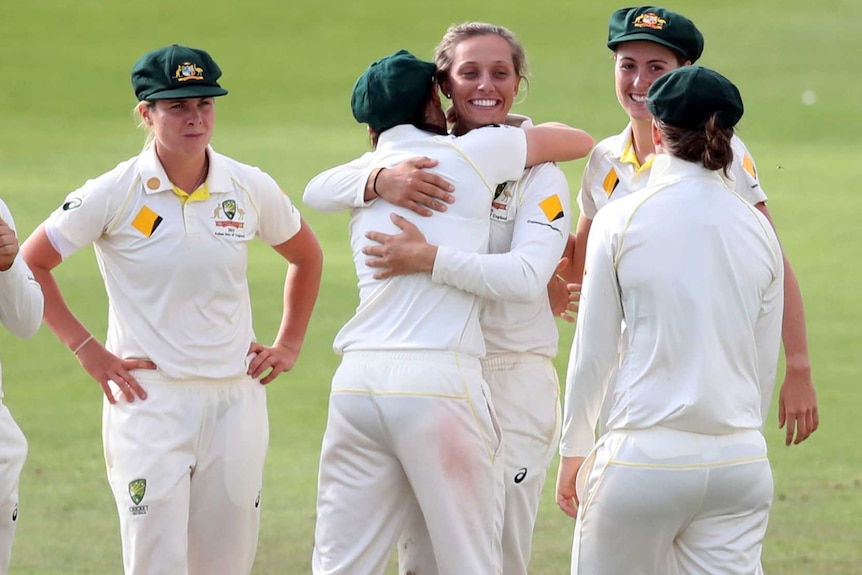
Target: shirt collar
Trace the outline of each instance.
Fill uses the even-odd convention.
[[[618,136],[618,146],[614,151],[618,159],[623,163],[628,163],[632,165],[638,173],[650,170],[653,164],[654,156],[652,156],[641,165],[639,161],[633,145],[633,135],[631,122],[629,123],[623,131]]]
[[[155,150],[155,145],[150,145],[140,153],[138,163],[140,176],[147,194],[153,194],[163,192],[173,192],[174,185],[168,178],[164,169],[159,160]],[[210,145],[206,150],[209,160],[209,166],[206,184],[210,194],[224,193],[230,190],[231,181],[229,172],[222,156],[214,151]]]
[[[396,126],[385,131],[380,134],[378,140],[378,148],[391,142],[395,142],[405,140],[411,140],[419,138],[425,138],[439,135],[431,132],[421,130],[412,125],[406,124]]]
[[[653,157],[649,180],[647,186],[652,186],[665,183],[669,180],[675,180],[681,178],[693,178],[691,177],[714,179],[719,182],[724,186],[733,189],[728,184],[728,180],[723,176],[721,170],[714,171],[705,168],[702,164],[683,160],[665,153]]]

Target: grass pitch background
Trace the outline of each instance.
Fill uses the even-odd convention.
[[[22,239],[73,189],[138,152],[143,140],[129,116],[135,102],[128,80],[131,64],[145,51],[174,42],[207,48],[224,70],[223,83],[232,93],[219,101],[215,148],[270,172],[300,207],[303,186],[318,171],[357,156],[368,148],[364,128],[353,121],[348,106],[351,83],[371,60],[402,47],[428,58],[447,25],[476,18],[512,27],[527,48],[532,74],[529,95],[514,108],[539,120],[556,119],[586,128],[598,139],[619,132],[627,120],[614,99],[610,53],[604,46],[608,15],[619,6],[605,2],[441,0],[431,5],[410,0],[304,2],[255,0],[217,2],[153,0],[142,4],[108,0],[3,0],[0,4],[0,194],[11,207]],[[855,421],[862,398],[859,382],[859,227],[862,211],[858,193],[861,122],[857,57],[862,10],[854,0],[823,0],[815,5],[797,0],[699,2],[687,0],[668,5],[693,18],[707,38],[703,64],[716,68],[738,83],[747,107],[739,132],[755,156],[780,236],[803,286],[813,367],[821,404],[821,429],[804,445],[785,449],[773,412],[768,431],[777,492],[764,553],[766,571],[779,574],[862,574],[862,450]],[[105,477],[100,434],[101,391],[46,328],[29,342],[0,333],[6,401],[30,441],[30,452],[21,483],[21,517],[13,555],[13,574],[114,574],[122,572],[116,512]],[[309,573],[317,463],[331,375],[337,364],[330,342],[356,306],[356,290],[343,216],[324,216],[302,209],[324,246],[327,261],[321,294],[299,365],[269,387],[271,438],[263,497],[263,518],[255,575]],[[107,306],[91,249],[69,259],[56,273],[72,307],[97,336],[104,338]],[[553,465],[534,538],[533,574],[567,574],[573,525],[553,504]],[[249,269],[258,338],[270,341],[278,324],[284,265],[261,243],[252,252]],[[563,323],[558,367],[563,374],[573,331]],[[583,161],[565,166],[573,195],[577,191]],[[805,90],[817,95],[814,106],[801,103]]]

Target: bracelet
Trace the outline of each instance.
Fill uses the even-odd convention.
[[[380,175],[386,168],[380,168],[377,172],[374,179],[372,188],[374,193],[379,197],[380,197],[380,195],[377,189],[377,182]]]
[[[94,335],[91,334],[81,343],[74,349],[73,354],[77,356],[80,351],[91,341],[94,340]]]

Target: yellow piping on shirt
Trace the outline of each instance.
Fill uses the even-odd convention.
[[[137,190],[139,185],[142,185],[142,180],[140,174],[138,174],[133,181],[126,193],[126,195],[117,213],[111,221],[110,221],[102,235],[105,236],[109,236],[117,227],[125,214],[134,195]]]
[[[254,209],[257,219],[260,220],[260,211],[254,200],[253,196],[249,190],[239,181],[232,177],[231,178],[232,183],[243,191],[253,209]]]
[[[471,159],[461,150],[451,142],[441,137],[435,137],[434,139],[438,142],[453,149],[457,153],[470,165],[479,176],[491,196],[493,197],[495,186],[490,185],[482,173]]]

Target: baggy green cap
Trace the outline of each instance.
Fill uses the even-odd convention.
[[[221,70],[208,53],[203,50],[173,44],[144,54],[132,67],[131,80],[138,101],[147,100],[174,99],[223,96],[229,93],[216,82],[221,77]]]
[[[717,126],[721,128],[731,128],[736,125],[743,115],[744,109],[742,99],[738,89],[732,82],[720,74],[708,68],[693,65],[681,67],[662,76],[651,85],[647,97],[646,104],[653,117],[671,126],[688,129],[701,129],[713,115],[717,114]]]
[[[607,47],[613,50],[621,43],[640,40],[654,42],[674,50],[692,63],[696,62],[702,54],[704,46],[704,38],[692,21],[680,14],[661,7],[649,6],[622,8],[613,13],[610,19]]]
[[[392,54],[373,62],[355,83],[351,98],[351,108],[355,119],[361,123],[366,123],[377,132],[382,132],[397,125],[409,123],[420,113],[430,97],[436,70],[435,64],[420,60],[406,50],[400,50]]]

